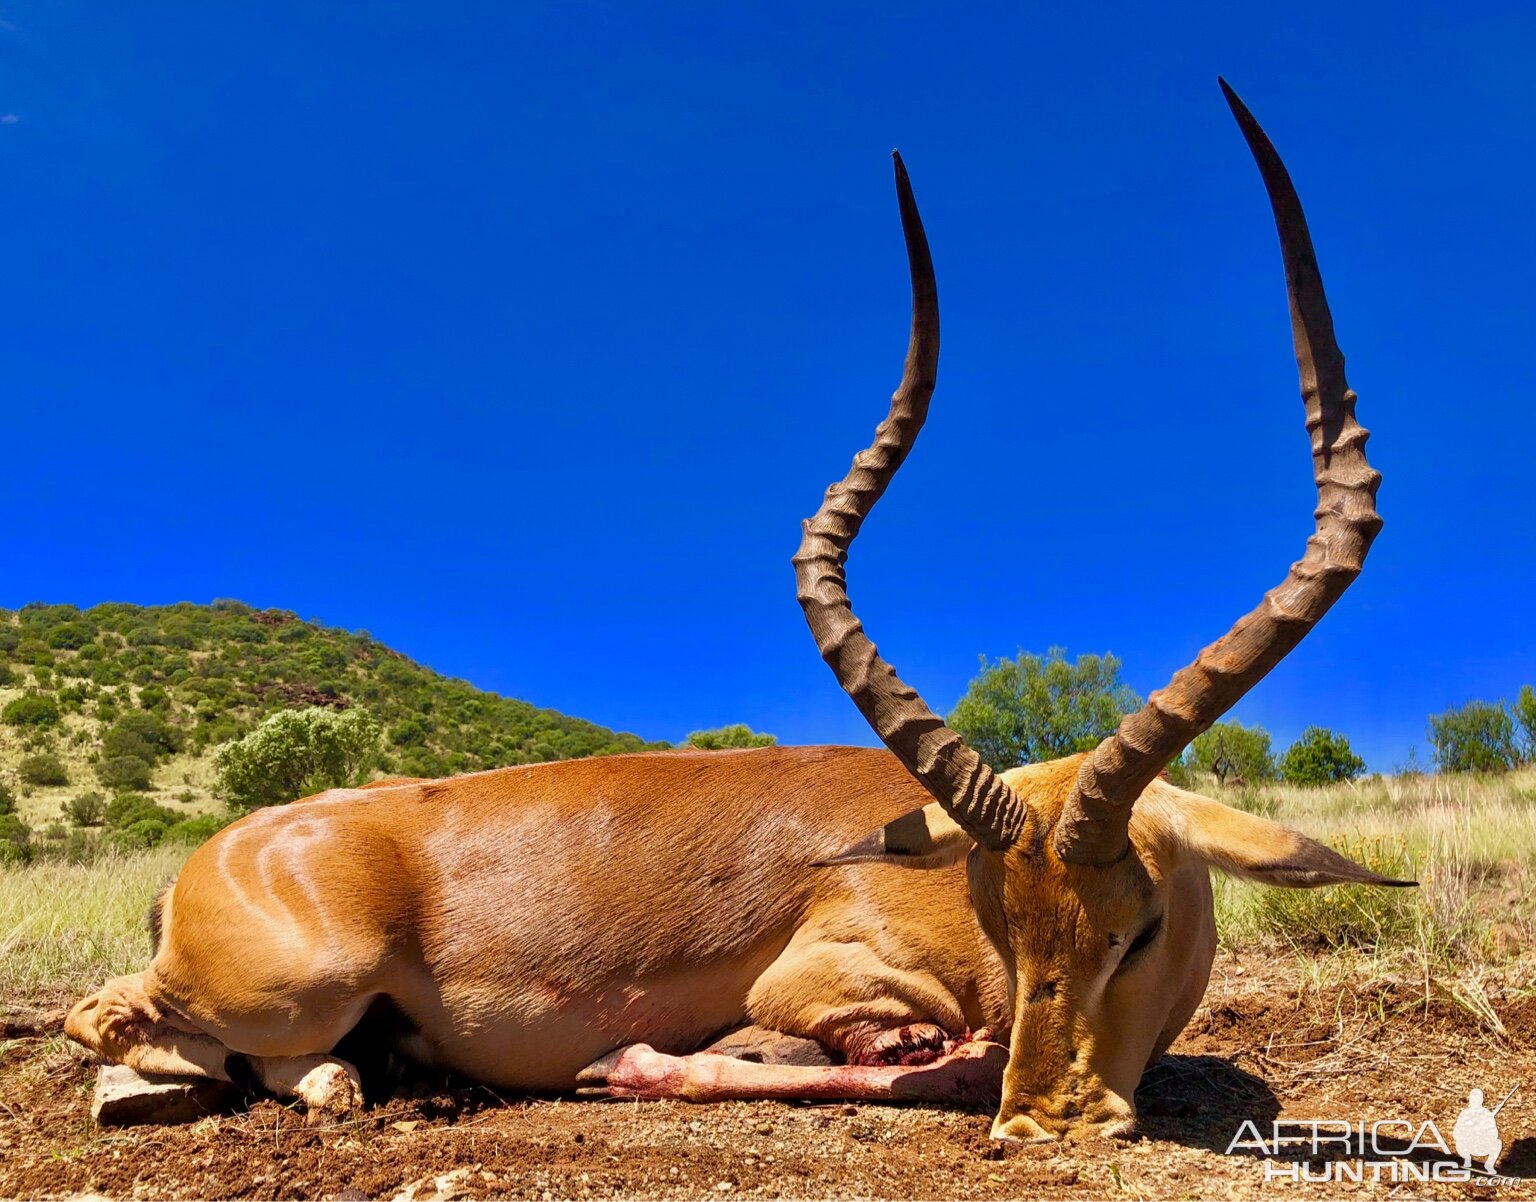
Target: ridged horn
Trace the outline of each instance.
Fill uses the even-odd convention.
[[[1224,80],[1219,83],[1263,177],[1275,218],[1284,263],[1295,350],[1312,449],[1318,497],[1314,529],[1304,556],[1254,610],[1240,619],[1222,639],[1204,649],[1140,710],[1130,715],[1085,759],[1054,835],[1055,849],[1062,859],[1080,863],[1109,863],[1126,853],[1129,812],[1143,790],[1194,738],[1209,728],[1299,643],[1359,574],[1370,545],[1383,524],[1373,503],[1380,479],[1363,452],[1369,433],[1354,420],[1355,394],[1349,390],[1304,212],[1282,161],[1250,112]]]
[[[846,477],[828,488],[821,507],[803,526],[803,540],[794,560],[800,604],[823,658],[876,733],[927,791],[984,847],[1002,851],[1022,833],[1029,814],[1024,803],[921,699],[880,656],[850,608],[844,567],[850,545],[914,443],[924,421],[936,379],[939,343],[937,290],[927,241],[904,164],[895,154],[895,180],[912,281],[912,328],[903,376],[871,446],[857,455]]]

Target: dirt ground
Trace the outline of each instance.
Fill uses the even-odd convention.
[[[98,1130],[87,1113],[95,1069],[89,1058],[58,1036],[60,998],[0,1001],[0,1103],[0,1196],[13,1197],[328,1199],[634,1198],[1162,1198],[1335,1197],[1536,1198],[1536,1183],[1401,1180],[1409,1169],[1447,1158],[1421,1150],[1384,1159],[1377,1183],[1337,1179],[1361,1159],[1355,1150],[1226,1151],[1245,1119],[1269,1140],[1273,1120],[1431,1121],[1447,1143],[1469,1088],[1484,1088],[1490,1104],[1520,1085],[1497,1119],[1505,1144],[1497,1168],[1506,1177],[1536,1177],[1536,998],[1497,998],[1496,1018],[1476,1018],[1480,1006],[1441,999],[1404,984],[1308,990],[1291,970],[1222,957],[1204,1006],[1170,1055],[1151,1068],[1137,1096],[1144,1136],[1131,1144],[1090,1139],[1043,1147],[1001,1148],[987,1140],[990,1115],[915,1106],[594,1102],[505,1098],[466,1082],[416,1082],[347,1125],[309,1129],[302,1114],[267,1099],[180,1126]],[[1383,1127],[1380,1147],[1401,1151],[1407,1130]],[[1297,1163],[1330,1180],[1306,1183],[1288,1177]]]

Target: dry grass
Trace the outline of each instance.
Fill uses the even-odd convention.
[[[1303,953],[1348,947],[1375,960],[1377,971],[1460,977],[1520,957],[1536,938],[1536,768],[1497,777],[1411,775],[1317,788],[1278,785],[1229,791],[1206,790],[1221,799],[1269,815],[1339,849],[1387,875],[1417,879],[1421,886],[1413,891],[1358,888],[1280,891],[1222,879],[1217,885],[1218,919],[1226,946],[1272,945]]]
[[[134,971],[146,964],[150,948],[145,919],[154,894],[180,867],[192,849],[178,844],[142,852],[108,855],[86,866],[51,861],[25,866],[0,866],[0,998],[54,1000],[78,994],[108,976]]]

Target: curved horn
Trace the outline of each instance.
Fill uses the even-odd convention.
[[[1381,476],[1369,466],[1363,450],[1369,433],[1354,421],[1355,394],[1348,389],[1319,270],[1300,202],[1278,154],[1247,108],[1222,79],[1220,85],[1261,172],[1272,205],[1283,256],[1295,348],[1318,489],[1315,529],[1303,557],[1254,610],[1239,620],[1224,638],[1202,650],[1194,663],[1176,673],[1166,688],[1152,694],[1143,709],[1131,715],[1085,759],[1056,831],[1055,848],[1062,859],[1083,863],[1107,863],[1120,857],[1127,848],[1126,826],[1133,803],[1158,772],[1198,735],[1211,726],[1295,647],[1359,574],[1370,545],[1382,524],[1373,501]]]
[[[1029,811],[1015,793],[902,681],[878,653],[851,609],[844,570],[848,549],[870,511],[909,452],[923,424],[935,384],[939,343],[937,292],[928,246],[904,164],[895,154],[895,178],[912,279],[913,299],[912,331],[902,380],[871,446],[857,455],[846,478],[830,486],[817,513],[803,524],[803,542],[795,557],[798,597],[823,658],[880,738],[945,809],[980,843],[994,851],[1008,847],[1022,832]]]

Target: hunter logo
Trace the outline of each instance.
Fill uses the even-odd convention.
[[[1264,1180],[1318,1183],[1469,1181],[1492,1184],[1511,1184],[1521,1179],[1497,1175],[1497,1161],[1503,1146],[1496,1121],[1499,1113],[1520,1086],[1515,1084],[1492,1109],[1486,1107],[1484,1090],[1472,1088],[1451,1130],[1449,1143],[1433,1120],[1416,1120],[1398,1116],[1369,1119],[1273,1120],[1266,1135],[1253,1120],[1244,1120],[1227,1147],[1227,1155],[1248,1151],[1263,1156]]]

